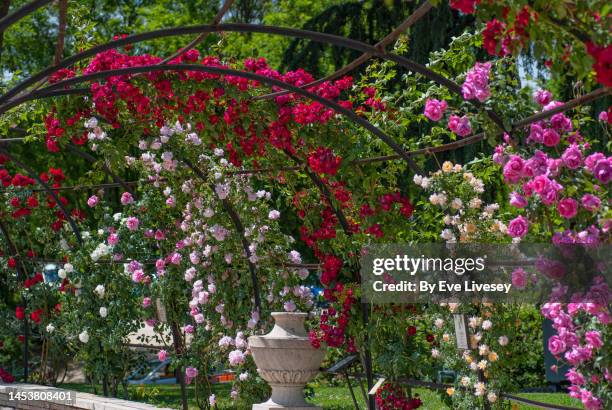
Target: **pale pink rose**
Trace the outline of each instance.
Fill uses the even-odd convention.
[[[230,365],[235,367],[240,365],[244,363],[246,359],[246,357],[242,351],[240,350],[234,350],[229,353],[228,357]]]
[[[121,196],[120,201],[122,205],[126,205],[130,204],[134,202],[134,199],[130,192],[123,192]]]
[[[88,206],[92,208],[96,206],[99,202],[99,198],[95,195],[92,195],[87,201]]]
[[[126,227],[131,231],[135,231],[138,229],[139,225],[140,222],[138,218],[134,217],[128,217],[126,221]]]
[[[112,246],[117,245],[119,242],[119,235],[115,233],[113,233],[109,235],[108,240],[107,240],[109,245]]]

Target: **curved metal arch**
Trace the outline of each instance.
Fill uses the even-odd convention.
[[[16,269],[19,275],[25,277],[25,272],[22,271],[23,267],[21,263],[19,252],[13,241],[3,220],[0,218],[0,231],[5,238],[7,244],[8,250],[11,254],[11,256],[17,257],[19,260],[16,266]]]
[[[7,28],[21,19],[36,11],[38,9],[52,2],[54,0],[36,0],[23,6],[19,9],[8,15],[0,19],[0,33],[4,32]]]
[[[127,45],[160,38],[191,34],[199,34],[225,31],[230,32],[251,33],[270,34],[308,39],[314,41],[348,48],[391,60],[398,59],[398,63],[411,70],[433,73],[439,81],[447,82],[446,85],[456,91],[460,92],[460,87],[456,84],[442,76],[433,72],[425,67],[392,53],[383,52],[375,47],[362,42],[334,35],[299,29],[239,23],[213,25],[209,24],[161,29],[129,36],[101,44],[62,60],[59,64],[48,67],[18,84],[0,97],[0,104],[27,87],[61,69],[66,68],[81,60],[95,55],[101,52]]]
[[[64,206],[57,195],[39,176],[34,170],[27,165],[17,159],[4,148],[0,148],[0,152],[7,157],[19,167],[23,169],[44,188],[47,193],[53,197],[61,211],[64,216],[69,223],[73,232],[75,235],[80,245],[82,245],[82,237],[79,229],[70,214]]]
[[[373,46],[383,50],[399,37],[403,33],[429,12],[433,6],[428,0],[425,0],[418,8],[390,33]],[[311,87],[319,85],[327,81],[331,81],[349,73],[369,61],[372,56],[370,53],[365,53],[360,56],[343,67],[331,74],[301,86],[299,88],[307,89]],[[266,99],[270,99],[291,93],[285,90],[255,97],[254,100]]]
[[[188,34],[218,32],[226,31],[231,32],[271,34],[302,38],[310,40],[348,48],[367,53],[385,60],[392,61],[409,70],[416,72],[445,87],[455,94],[461,95],[461,88],[458,84],[426,67],[402,56],[382,50],[362,42],[334,35],[305,30],[272,26],[237,23],[232,24],[202,25],[163,29],[134,35],[108,42],[67,58],[55,66],[50,66],[20,83],[0,97],[0,104],[30,85],[52,74],[61,68],[65,68],[80,60],[94,55],[100,52],[126,45],[153,39]],[[485,110],[487,114],[501,129],[505,129],[503,122],[496,114],[489,110]],[[469,100],[475,107],[482,108],[483,104],[477,101]]]
[[[343,115],[365,128],[384,142],[405,160],[415,173],[421,173],[419,167],[399,144],[391,137],[362,117],[334,102],[323,97],[278,80],[266,77],[253,73],[230,69],[187,64],[178,64],[174,65],[135,67],[98,72],[68,79],[61,81],[43,89],[15,99],[0,107],[0,114],[18,105],[41,96],[61,95],[64,90],[58,89],[86,81],[91,81],[112,76],[160,71],[197,71],[215,74],[235,76],[257,81],[261,83],[286,89],[318,102],[327,107]]]

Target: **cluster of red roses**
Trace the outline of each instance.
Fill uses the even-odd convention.
[[[29,278],[26,278],[24,282],[24,288],[28,289],[43,281],[44,279],[42,273],[38,272],[36,272],[33,277]]]
[[[531,23],[537,23],[538,19],[538,13],[529,9],[526,5],[517,14],[513,22],[510,26],[505,22],[494,18],[487,23],[486,27],[483,31],[483,46],[490,55],[505,56],[510,55],[516,51],[519,46],[523,46],[529,37],[528,28]],[[507,19],[509,12],[509,8],[504,9],[503,19]]]
[[[333,151],[328,148],[318,147],[315,152],[311,153],[308,157],[308,163],[311,169],[316,172],[331,175],[335,175],[339,168],[342,161],[342,157],[334,155]]]
[[[511,23],[507,22],[511,9],[504,6],[501,20],[494,18],[486,23],[486,28],[482,31],[483,41],[483,46],[490,55],[505,56],[510,55],[526,45],[529,35],[529,26],[533,23],[537,25],[539,14],[528,6],[524,6],[513,18]],[[594,59],[593,69],[596,73],[596,78],[599,83],[607,87],[612,87],[612,45],[602,46],[589,41],[585,43],[587,51]],[[450,0],[450,7],[466,14],[475,14],[477,4],[481,4],[481,0]],[[571,46],[567,45],[565,53],[561,58],[564,62],[568,62],[571,52]],[[594,17],[597,22],[601,21],[602,17],[595,13]],[[547,68],[553,61],[546,61]]]
[[[345,345],[348,352],[356,352],[356,348],[354,342],[354,338],[346,335],[347,326],[348,326],[352,308],[357,302],[352,289],[340,283],[336,283],[335,287],[325,289],[324,294],[325,299],[332,303],[336,303],[338,308],[331,306],[322,312],[319,327],[319,331],[310,330],[309,335],[310,341],[315,348],[319,348],[322,341],[331,347],[341,347]]]
[[[25,198],[20,195],[13,196],[9,201],[14,210],[10,215],[15,219],[25,217],[31,214],[33,210],[39,207],[40,203],[36,193],[32,193]],[[24,188],[35,185],[38,182],[34,179],[19,173],[11,175],[5,167],[0,168],[0,179],[4,187],[15,187]],[[49,168],[48,172],[44,172],[39,175],[40,180],[54,188],[59,188],[66,177],[61,168]],[[55,210],[56,220],[50,225],[54,231],[58,231],[62,226],[65,220],[65,215],[59,210]],[[48,209],[52,209],[57,207],[57,203],[51,195],[47,195],[46,201]],[[78,218],[82,218],[83,214],[79,211],[75,209],[71,214]],[[68,200],[60,195],[59,199],[65,207],[68,205]],[[5,165],[7,161],[6,157],[0,157],[0,166]]]
[[[376,393],[376,398],[375,398],[377,406],[380,410],[412,410],[418,408],[423,404],[419,397],[409,397],[399,384],[385,383]]]
[[[41,316],[43,315],[43,310],[39,308],[35,310],[30,313],[30,318],[34,323],[39,324],[40,324],[42,320]],[[22,306],[17,306],[15,312],[15,317],[19,320],[24,320],[26,315],[25,308]]]
[[[15,380],[14,376],[4,369],[5,368],[0,367],[0,381],[1,381],[5,383],[13,383]]]

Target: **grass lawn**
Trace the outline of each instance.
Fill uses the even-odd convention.
[[[176,385],[130,385],[129,390],[130,400],[146,402],[161,407],[180,408],[180,388]],[[314,396],[309,400],[314,404],[322,407],[327,410],[349,410],[354,409],[353,403],[348,388],[344,387],[321,386],[317,385],[314,390]],[[546,403],[583,408],[579,401],[571,398],[563,393],[519,393],[518,396]],[[447,408],[440,401],[436,392],[425,389],[414,389],[414,392],[420,396],[424,404],[421,408],[425,410],[442,410]],[[237,409],[229,398],[230,384],[215,385],[215,392],[218,399],[217,403],[219,409]],[[93,393],[91,386],[86,384],[63,384],[61,388]],[[194,397],[194,387],[189,385],[188,389],[189,407],[197,410],[198,406]],[[357,386],[355,392],[360,408],[366,408]],[[522,405],[513,405],[512,410],[530,410],[536,408]],[[102,389],[98,389],[99,394]]]

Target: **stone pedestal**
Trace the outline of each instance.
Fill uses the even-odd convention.
[[[324,350],[313,348],[304,327],[304,321],[307,315],[306,313],[275,312],[271,314],[275,320],[275,326],[269,334],[262,336],[251,336],[248,341],[259,375],[272,387],[272,395],[267,402],[253,405],[252,410],[282,409],[287,410],[314,410],[321,409],[306,402],[304,398],[303,389],[308,381],[316,376],[325,354]]]

